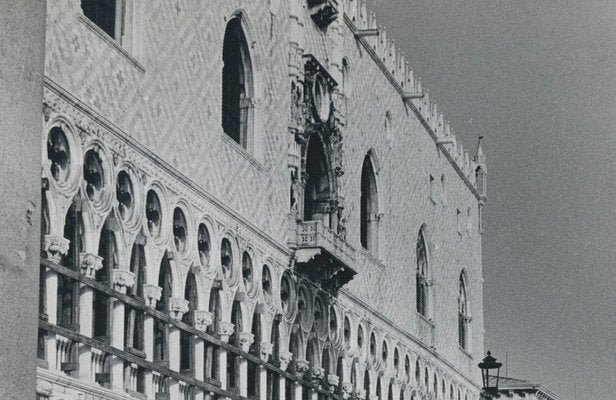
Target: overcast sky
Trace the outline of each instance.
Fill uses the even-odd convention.
[[[485,214],[484,269],[485,344],[503,363],[508,353],[508,375],[543,384],[564,398],[573,400],[577,388],[577,400],[616,399],[616,178],[616,0],[510,0],[369,0],[370,7],[406,56],[467,147],[473,148],[477,134],[485,135],[484,148],[488,162],[488,204]]]

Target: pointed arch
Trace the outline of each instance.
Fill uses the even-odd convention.
[[[468,301],[466,279],[466,275],[464,270],[460,273],[459,282],[458,305],[458,336],[459,344],[462,349],[466,351],[468,350],[468,327],[470,320],[468,309]]]
[[[222,98],[222,129],[232,139],[243,147],[250,150],[253,146],[252,140],[253,96],[254,91],[253,80],[253,71],[250,50],[242,24],[243,13],[237,13],[228,22],[225,31],[223,42]]]
[[[379,212],[378,195],[376,177],[376,170],[373,162],[372,151],[369,151],[364,158],[362,167],[361,178],[360,213],[360,242],[362,247],[370,252],[374,255],[377,255],[378,245],[378,236]]]
[[[193,376],[195,371],[194,362],[194,354],[195,336],[181,329],[180,336],[180,370],[184,373]],[[198,294],[196,278],[193,272],[189,269],[186,279],[184,291],[184,299],[188,301],[188,310],[182,317],[182,321],[188,325],[192,326],[194,323],[194,315],[198,302]]]
[[[156,308],[159,311],[168,314],[169,312],[169,300],[172,295],[172,289],[173,285],[172,276],[172,271],[171,266],[167,257],[163,256],[160,265],[158,280],[158,285],[161,289],[161,297],[159,301],[157,301]],[[168,340],[169,328],[167,323],[158,319],[154,319],[154,361],[168,361],[169,357]]]
[[[305,160],[305,170],[308,177],[304,191],[304,221],[320,220],[328,227],[332,228],[332,212],[330,206],[335,190],[335,182],[323,140],[318,132],[313,132],[310,136],[308,141]]]
[[[425,230],[425,224],[420,229],[417,240],[416,247],[416,309],[419,314],[427,318],[429,309],[428,298],[429,274],[429,264],[427,243]]]

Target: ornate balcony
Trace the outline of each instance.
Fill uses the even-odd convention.
[[[357,251],[342,238],[330,230],[320,221],[308,221],[298,223],[298,248],[296,252],[296,268],[315,282],[320,282],[322,286],[335,292],[341,287],[352,279],[356,272],[352,267],[356,259],[355,252]]]

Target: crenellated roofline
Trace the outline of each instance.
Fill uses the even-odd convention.
[[[476,155],[471,157],[461,142],[457,140],[454,130],[444,118],[443,113],[439,111],[436,103],[430,99],[430,93],[422,87],[420,79],[414,75],[413,70],[400,49],[396,47],[394,41],[388,38],[385,27],[378,26],[374,14],[367,12],[365,1],[343,0],[344,20],[345,24],[383,73],[389,82],[400,95],[403,101],[413,112],[417,117],[422,125],[465,184],[478,201],[483,202],[487,200],[486,194],[477,189],[476,172],[479,167],[485,175],[486,168],[484,152],[479,142]],[[377,32],[378,34],[363,35],[362,32]]]

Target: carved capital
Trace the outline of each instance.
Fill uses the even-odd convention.
[[[233,334],[234,330],[234,324],[233,324],[229,322],[220,322],[218,330],[218,334],[220,335],[222,340],[227,341],[230,335]]]
[[[253,344],[254,340],[254,335],[250,333],[246,332],[240,332],[239,335],[239,342],[240,346],[244,352],[248,352],[250,350],[250,346]]]
[[[96,271],[100,270],[102,267],[103,258],[95,254],[89,253],[80,253],[80,266],[81,274],[91,278],[94,278]]]
[[[127,289],[128,288],[133,286],[135,282],[134,281],[135,275],[131,272],[126,270],[118,269],[112,269],[112,277],[113,285],[114,289],[122,293],[126,293]]]
[[[324,368],[316,366],[314,366],[310,368],[311,376],[313,383],[318,384],[323,378],[325,374],[325,372]]]
[[[342,385],[342,395],[344,399],[348,399],[352,393],[353,391],[353,384],[350,382],[343,382]]]
[[[156,308],[156,302],[160,300],[162,293],[162,288],[155,285],[143,285],[143,294],[145,301],[146,305],[151,308]]]
[[[310,366],[308,361],[306,360],[297,360],[295,363],[295,374],[297,377],[301,377],[308,371]]]
[[[169,298],[169,311],[171,318],[177,320],[181,320],[184,314],[188,311],[188,307],[189,303],[187,300],[180,298]]]
[[[205,332],[207,328],[213,321],[213,315],[209,312],[205,310],[194,310],[194,325],[196,329],[200,331]]]
[[[355,393],[357,399],[361,400],[365,400],[366,398],[366,390],[364,389],[357,389]]]
[[[340,379],[337,375],[329,374],[327,376],[327,381],[329,385],[329,390],[332,394],[334,392],[335,388],[339,385],[340,381]]]
[[[288,367],[288,366],[292,359],[293,354],[287,351],[283,351],[279,353],[280,368],[285,372]]]
[[[67,254],[69,249],[70,241],[67,239],[54,235],[50,235],[46,234],[44,238],[44,250],[48,259],[55,262],[60,262],[62,256]]]
[[[267,342],[261,342],[260,345],[260,357],[263,362],[267,362],[273,350],[273,346],[271,343]]]

